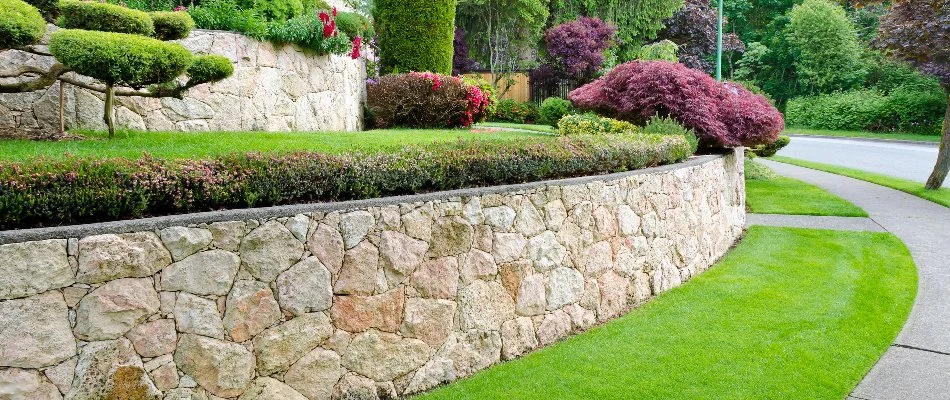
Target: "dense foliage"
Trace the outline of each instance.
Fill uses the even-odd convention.
[[[354,154],[332,155],[317,153],[227,155],[208,159],[171,161],[144,157],[138,160],[73,158],[54,162],[46,160],[23,164],[0,164],[0,229],[9,229],[115,220],[233,208],[259,207],[306,202],[352,200],[490,185],[512,184],[559,178],[619,172],[681,161],[690,155],[687,143],[679,137],[651,135],[534,139],[506,142],[474,141],[412,147],[395,154]]]
[[[596,111],[610,116],[642,125],[656,115],[674,118],[686,127],[694,129],[704,147],[738,146],[750,146],[773,142],[784,128],[782,116],[764,97],[754,94],[736,84],[717,82],[706,74],[686,67],[681,64],[661,61],[634,61],[619,66],[602,78],[572,92],[569,97],[577,108]]]
[[[25,0],[25,2],[31,5],[40,11],[44,18],[50,23],[55,22],[59,15],[59,4],[60,0]]]
[[[334,17],[324,10],[319,13],[311,12],[290,19],[280,24],[271,24],[267,36],[269,40],[279,43],[292,43],[317,52],[319,54],[345,54],[356,46],[346,34],[338,31]]]
[[[186,38],[195,27],[195,22],[187,12],[178,12],[156,11],[148,14],[153,21],[154,27],[154,37],[160,40],[166,41],[171,40],[178,40]]]
[[[470,49],[465,37],[465,30],[460,27],[456,27],[454,40],[453,41],[453,64],[452,75],[459,75],[468,73],[479,68],[480,64],[470,54]]]
[[[484,119],[489,108],[490,96],[486,96],[479,86],[466,83],[463,79],[439,74],[413,72],[413,73],[382,76],[378,81],[368,83],[367,91],[367,106],[371,119],[370,123],[377,128],[404,127],[437,128],[469,126]]]
[[[254,10],[260,16],[269,21],[284,21],[302,14],[304,8],[303,3],[299,0],[238,0],[238,6],[244,9]]]
[[[603,135],[613,135],[620,134],[639,133],[639,128],[630,122],[617,120],[612,118],[602,117],[592,113],[574,114],[565,116],[560,119],[557,125],[559,135],[564,136]]]
[[[340,32],[344,33],[350,38],[360,37],[367,39],[372,38],[376,35],[371,21],[364,16],[354,12],[346,12],[340,11],[336,17],[335,20],[337,28]]]
[[[455,29],[454,25],[456,8],[456,0],[377,0],[375,4],[376,9],[374,17],[377,24],[378,41],[380,48],[380,60],[383,73],[418,71],[427,71],[443,74],[450,74],[452,70],[453,44]]]
[[[676,43],[667,39],[665,39],[658,42],[649,44],[642,46],[635,54],[634,59],[648,61],[660,61],[679,62],[680,60],[678,55],[679,47]]]
[[[543,101],[538,111],[538,123],[557,127],[558,123],[565,115],[574,114],[576,111],[570,101],[568,100],[557,97],[551,97]]]
[[[32,6],[20,0],[0,0],[0,49],[7,49],[32,44],[38,41],[44,34],[46,30],[46,23],[41,14]]]
[[[544,37],[548,56],[553,65],[565,76],[573,80],[585,81],[592,77],[601,68],[606,50],[613,45],[616,32],[616,28],[597,18],[582,17],[576,20],[559,25],[547,30]]]
[[[76,0],[65,0],[60,3],[60,16],[56,26],[67,29],[79,29],[93,31],[111,32],[150,36],[154,33],[153,21],[146,12],[132,9],[113,4]]]
[[[240,8],[234,0],[203,0],[201,4],[190,8],[189,13],[196,22],[196,26],[202,29],[221,30],[238,32],[256,39],[264,39],[268,33],[268,23],[253,10]]]
[[[494,114],[489,117],[492,122],[520,123],[520,124],[533,123],[538,121],[539,115],[538,107],[534,103],[528,102],[521,102],[510,99],[504,99],[499,101]]]
[[[699,141],[693,129],[687,128],[674,119],[669,117],[653,116],[642,129],[642,132],[648,134],[668,135],[679,136],[685,138],[689,145],[692,153],[696,152],[699,146]]]
[[[855,27],[842,7],[827,0],[805,0],[802,4],[794,6],[789,15],[789,22],[786,38],[794,50],[796,73],[799,85],[805,93],[821,93],[858,87],[864,82],[867,72],[862,59],[862,47],[859,41]]]
[[[910,63],[926,74],[937,77],[946,88],[950,88],[950,0],[903,0],[894,2],[891,10],[880,20],[880,35],[876,44],[885,49],[888,53],[896,58]]]
[[[885,132],[914,132],[930,134],[940,134],[947,105],[946,96],[939,92],[914,90],[909,88],[902,88],[886,94],[873,90],[860,90],[793,99],[788,102],[785,115],[787,123],[791,126],[836,130],[863,130]]]
[[[232,75],[234,70],[234,66],[228,58],[218,55],[202,55],[194,58],[194,62],[189,66],[186,72],[191,81],[196,82],[214,82],[222,80]]]
[[[680,62],[691,68],[712,72],[715,68],[714,59],[717,46],[718,20],[718,11],[712,8],[708,0],[686,0],[684,6],[671,17],[664,22],[665,28],[659,33],[658,38],[669,40],[678,45],[677,54]],[[745,48],[744,44],[736,34],[726,32],[723,37],[723,49],[724,53],[743,52]],[[728,26],[723,28],[728,30]]]
[[[663,21],[668,19],[683,6],[683,0],[551,0],[551,15],[555,23],[560,23],[573,20],[580,16],[596,17],[609,22],[616,27],[621,50],[621,59],[630,60],[634,58],[632,54],[643,44],[648,43],[664,27]]]
[[[779,151],[790,144],[791,140],[790,137],[782,135],[776,141],[771,144],[757,146],[749,149],[748,154],[760,157],[772,157]],[[749,164],[756,164],[754,163],[746,163]]]

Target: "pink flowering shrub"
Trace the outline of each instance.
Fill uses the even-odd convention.
[[[576,107],[642,125],[656,115],[673,118],[688,128],[694,129],[703,147],[716,147],[753,146],[775,142],[784,127],[783,116],[763,97],[752,93],[736,83],[720,83],[703,72],[687,68],[681,64],[662,61],[634,61],[619,66],[603,77],[570,93],[569,98]]]
[[[367,106],[372,125],[377,128],[386,128],[396,126],[430,128],[455,127],[467,127],[484,119],[491,103],[490,97],[479,86],[467,83],[460,77],[453,77],[427,72],[413,72],[406,74],[389,75],[368,83],[367,94]]]

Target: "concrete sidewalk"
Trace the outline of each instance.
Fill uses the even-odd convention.
[[[919,277],[918,294],[911,314],[901,333],[886,353],[852,393],[849,399],[871,400],[898,399],[950,399],[950,209],[896,190],[846,177],[766,160],[756,160],[770,167],[780,174],[819,186],[853,203],[868,212],[870,219],[887,231],[896,235],[908,246],[917,265]]]

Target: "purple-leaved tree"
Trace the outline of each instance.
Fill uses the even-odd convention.
[[[604,60],[604,53],[614,42],[616,28],[609,24],[597,18],[582,17],[575,20],[550,28],[545,34],[544,38],[550,58],[556,69],[566,77],[578,81],[584,82],[589,81],[600,68]]]

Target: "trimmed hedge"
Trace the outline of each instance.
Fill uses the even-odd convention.
[[[895,131],[914,132],[937,135],[941,134],[944,116],[947,105],[946,95],[941,91],[926,91],[913,88],[899,88],[886,95],[872,90],[860,90],[816,96],[790,99],[786,107],[785,116],[790,126],[835,130],[863,130],[885,132]]]
[[[216,82],[230,77],[233,73],[234,67],[230,60],[226,57],[218,55],[204,55],[195,57],[194,61],[187,70],[187,74],[191,80],[188,84],[195,83],[201,83]]]
[[[377,25],[378,43],[381,50],[380,61],[383,74],[417,71],[428,71],[447,75],[451,74],[454,51],[455,19],[457,0],[376,0],[375,5],[375,20]]]
[[[128,34],[79,30],[63,29],[53,33],[49,47],[51,52],[57,60],[78,73],[112,84],[138,87],[170,81],[184,73],[194,60],[192,53],[181,45],[162,41],[152,38]]]
[[[67,29],[80,29],[84,30],[133,34],[145,36],[151,36],[154,32],[154,25],[152,20],[146,12],[107,3],[73,0],[65,0],[60,3],[60,15],[57,26]]]
[[[195,26],[195,22],[187,12],[150,12],[149,15],[152,19],[154,24],[154,37],[164,41],[186,39]]]
[[[558,123],[558,134],[562,136],[601,135],[606,135],[636,133],[640,133],[640,128],[629,122],[599,116],[591,113],[583,114],[568,115],[561,118]]]
[[[29,4],[19,0],[0,0],[0,49],[5,49],[33,44],[39,41],[46,32],[46,22],[43,17],[37,9]]]
[[[375,34],[372,24],[369,19],[355,12],[341,12],[343,11],[337,13],[336,22],[337,28],[351,38],[360,37],[367,41],[373,38]]]
[[[199,160],[162,160],[145,156],[139,160],[74,158],[54,162],[43,160],[26,163],[0,164],[0,229],[14,229],[56,225],[86,223],[235,208],[259,207],[297,203],[352,200],[484,186],[512,184],[552,179],[619,172],[681,161],[689,156],[688,144],[680,137],[652,135],[615,136],[533,139],[505,142],[476,141],[452,142],[407,148],[396,154],[355,154],[333,155],[307,152],[277,155],[250,154],[225,156]]]

